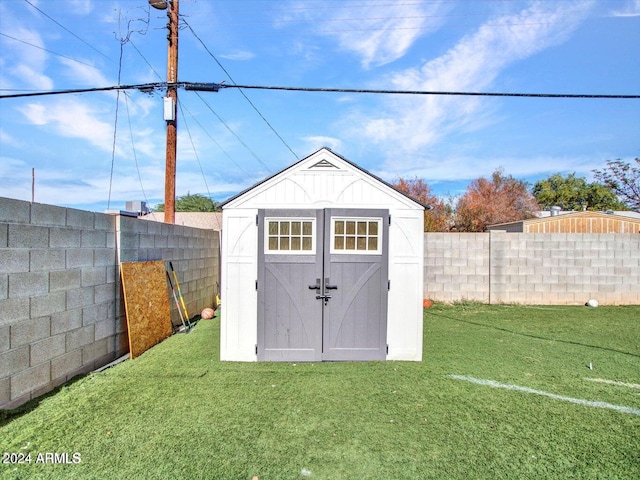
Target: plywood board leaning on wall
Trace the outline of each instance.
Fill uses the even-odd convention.
[[[145,262],[122,262],[121,267],[121,272],[129,339],[130,357],[134,358],[171,335],[172,329],[166,280],[165,265],[163,261],[149,261]]]

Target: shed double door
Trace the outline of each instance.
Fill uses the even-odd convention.
[[[382,360],[386,358],[387,303],[388,289],[388,236],[389,214],[387,210],[316,209],[310,210],[260,210],[258,217],[258,334],[257,355],[259,361],[349,361]]]

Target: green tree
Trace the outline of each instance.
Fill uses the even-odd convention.
[[[187,194],[176,198],[175,205],[175,212],[212,212],[221,211],[218,203],[203,195],[199,194],[191,194]],[[158,212],[164,212],[165,203],[159,203],[155,209]]]
[[[594,170],[595,177],[614,192],[630,209],[640,211],[640,158],[635,158],[636,168],[631,164],[619,160],[607,162],[607,167],[601,170]]]
[[[597,211],[612,210],[626,210],[625,206],[617,197],[613,190],[605,185],[596,182],[588,183],[584,177],[577,177],[574,172],[565,176],[558,174],[552,175],[546,179],[536,182],[532,188],[532,192],[541,207],[547,209],[553,206],[559,206],[566,210],[575,210],[580,211],[585,209]]]

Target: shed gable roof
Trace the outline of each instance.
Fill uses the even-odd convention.
[[[300,190],[300,195],[306,196],[304,189],[293,177],[296,173],[320,174],[328,172],[349,172],[370,183],[375,184],[389,195],[416,209],[430,209],[428,205],[423,205],[405,193],[399,190],[390,184],[342,156],[332,151],[327,147],[323,147],[310,155],[263,180],[230,198],[221,204],[222,208],[238,206],[253,196],[262,193],[280,183],[287,181],[292,183],[291,189]]]

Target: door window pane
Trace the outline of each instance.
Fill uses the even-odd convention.
[[[332,218],[332,253],[380,254],[380,240],[382,219],[360,218]]]
[[[346,233],[349,235],[354,235],[355,233],[355,226],[356,222],[352,221],[347,221],[346,224]]]
[[[275,219],[271,218],[264,221],[267,226],[265,234],[265,252],[272,254],[275,253],[300,253],[313,251],[314,239],[314,230],[315,220],[307,219]]]
[[[308,221],[307,222],[303,222],[303,230],[302,234],[305,236],[312,236],[313,234],[312,226],[312,222]]]

